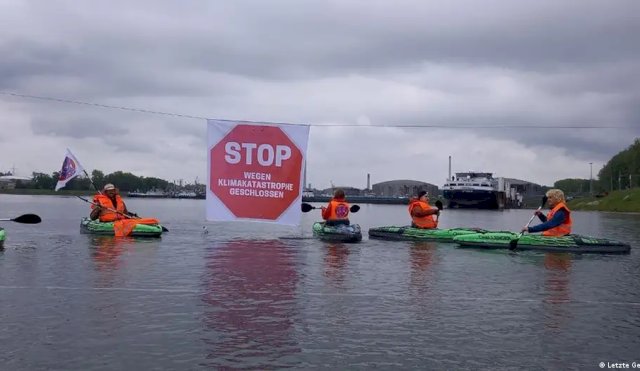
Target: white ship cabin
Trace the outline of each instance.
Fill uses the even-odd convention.
[[[444,185],[444,190],[454,190],[458,189],[463,190],[478,190],[493,191],[497,190],[497,180],[492,177],[493,173],[475,172],[465,172],[461,173],[457,173],[449,179],[448,179]]]

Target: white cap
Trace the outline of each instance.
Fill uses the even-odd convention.
[[[104,191],[110,190],[114,190],[115,188],[115,186],[113,184],[109,183],[107,184],[105,184],[103,188]]]

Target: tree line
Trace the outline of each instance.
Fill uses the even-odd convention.
[[[589,179],[565,179],[554,182],[554,188],[562,189],[566,193],[572,194],[583,193],[594,193],[598,194],[611,191],[631,188],[640,187],[640,138],[636,138],[633,144],[612,157],[603,167],[592,181]]]
[[[145,192],[153,190],[159,190],[168,191],[178,187],[174,184],[163,179],[152,177],[140,177],[128,172],[117,171],[106,175],[101,170],[93,170],[90,177],[80,176],[74,178],[67,183],[64,189],[71,190],[93,190],[92,181],[96,187],[101,188],[104,184],[111,183],[115,185],[120,191],[127,192]],[[32,182],[17,182],[16,188],[43,189],[48,189],[53,190],[57,183],[60,173],[56,171],[51,174],[39,173],[34,172],[32,178]]]
[[[598,173],[599,185],[604,190],[611,190],[632,188],[640,186],[640,139],[636,138],[634,143],[624,150],[615,155]]]
[[[634,143],[611,158],[598,173],[596,179],[564,179],[554,182],[554,188],[558,188],[569,194],[601,193],[615,190],[640,187],[640,138],[636,138]],[[90,177],[80,176],[73,179],[67,183],[65,189],[72,190],[92,190],[91,180],[100,189],[105,183],[112,183],[123,192],[145,192],[153,190],[161,190],[167,192],[178,189],[192,190],[198,192],[204,185],[198,184],[179,187],[163,179],[152,177],[140,177],[128,172],[117,171],[106,175],[101,170],[93,170]],[[33,172],[33,180],[29,182],[16,182],[16,188],[43,189],[54,189],[60,173],[56,171],[51,174]],[[10,173],[1,174],[0,175],[10,175]]]

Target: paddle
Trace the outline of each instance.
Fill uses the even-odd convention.
[[[547,196],[545,195],[542,199],[541,204],[531,217],[528,222],[523,228],[527,228],[532,221],[536,215],[536,212],[540,211],[547,201]],[[516,239],[510,241],[509,246],[509,250],[515,250],[517,247],[518,240],[521,238],[525,231],[521,231],[516,238]]]
[[[136,215],[132,216],[121,212],[111,208],[106,208],[108,210],[119,214],[124,216],[125,218],[132,219],[142,219]],[[75,196],[82,200],[93,205],[100,207],[104,207],[100,205],[99,204],[88,200],[80,196]],[[164,232],[169,232],[169,231],[166,227],[162,226],[161,225],[163,233]]]
[[[9,221],[26,224],[37,224],[41,222],[41,218],[38,215],[34,214],[26,214],[13,218],[0,218],[0,221]]]
[[[302,212],[308,212],[315,209],[321,209],[321,207],[315,207],[307,203],[303,203],[302,202],[301,207]],[[350,211],[354,213],[359,211],[360,210],[360,206],[358,205],[353,205],[350,207]]]
[[[435,205],[439,211],[443,210],[443,203],[439,200],[438,199],[435,203]],[[437,215],[436,216],[436,223],[437,223],[439,218],[439,214]]]

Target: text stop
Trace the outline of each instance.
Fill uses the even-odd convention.
[[[291,158],[291,147],[284,145],[276,145],[275,148],[269,144],[246,143],[230,142],[225,143],[225,154],[224,158],[227,163],[232,164],[238,164],[244,159],[244,164],[249,165],[253,164],[254,157],[261,166],[271,166],[275,163],[275,167],[282,167],[283,161]]]

